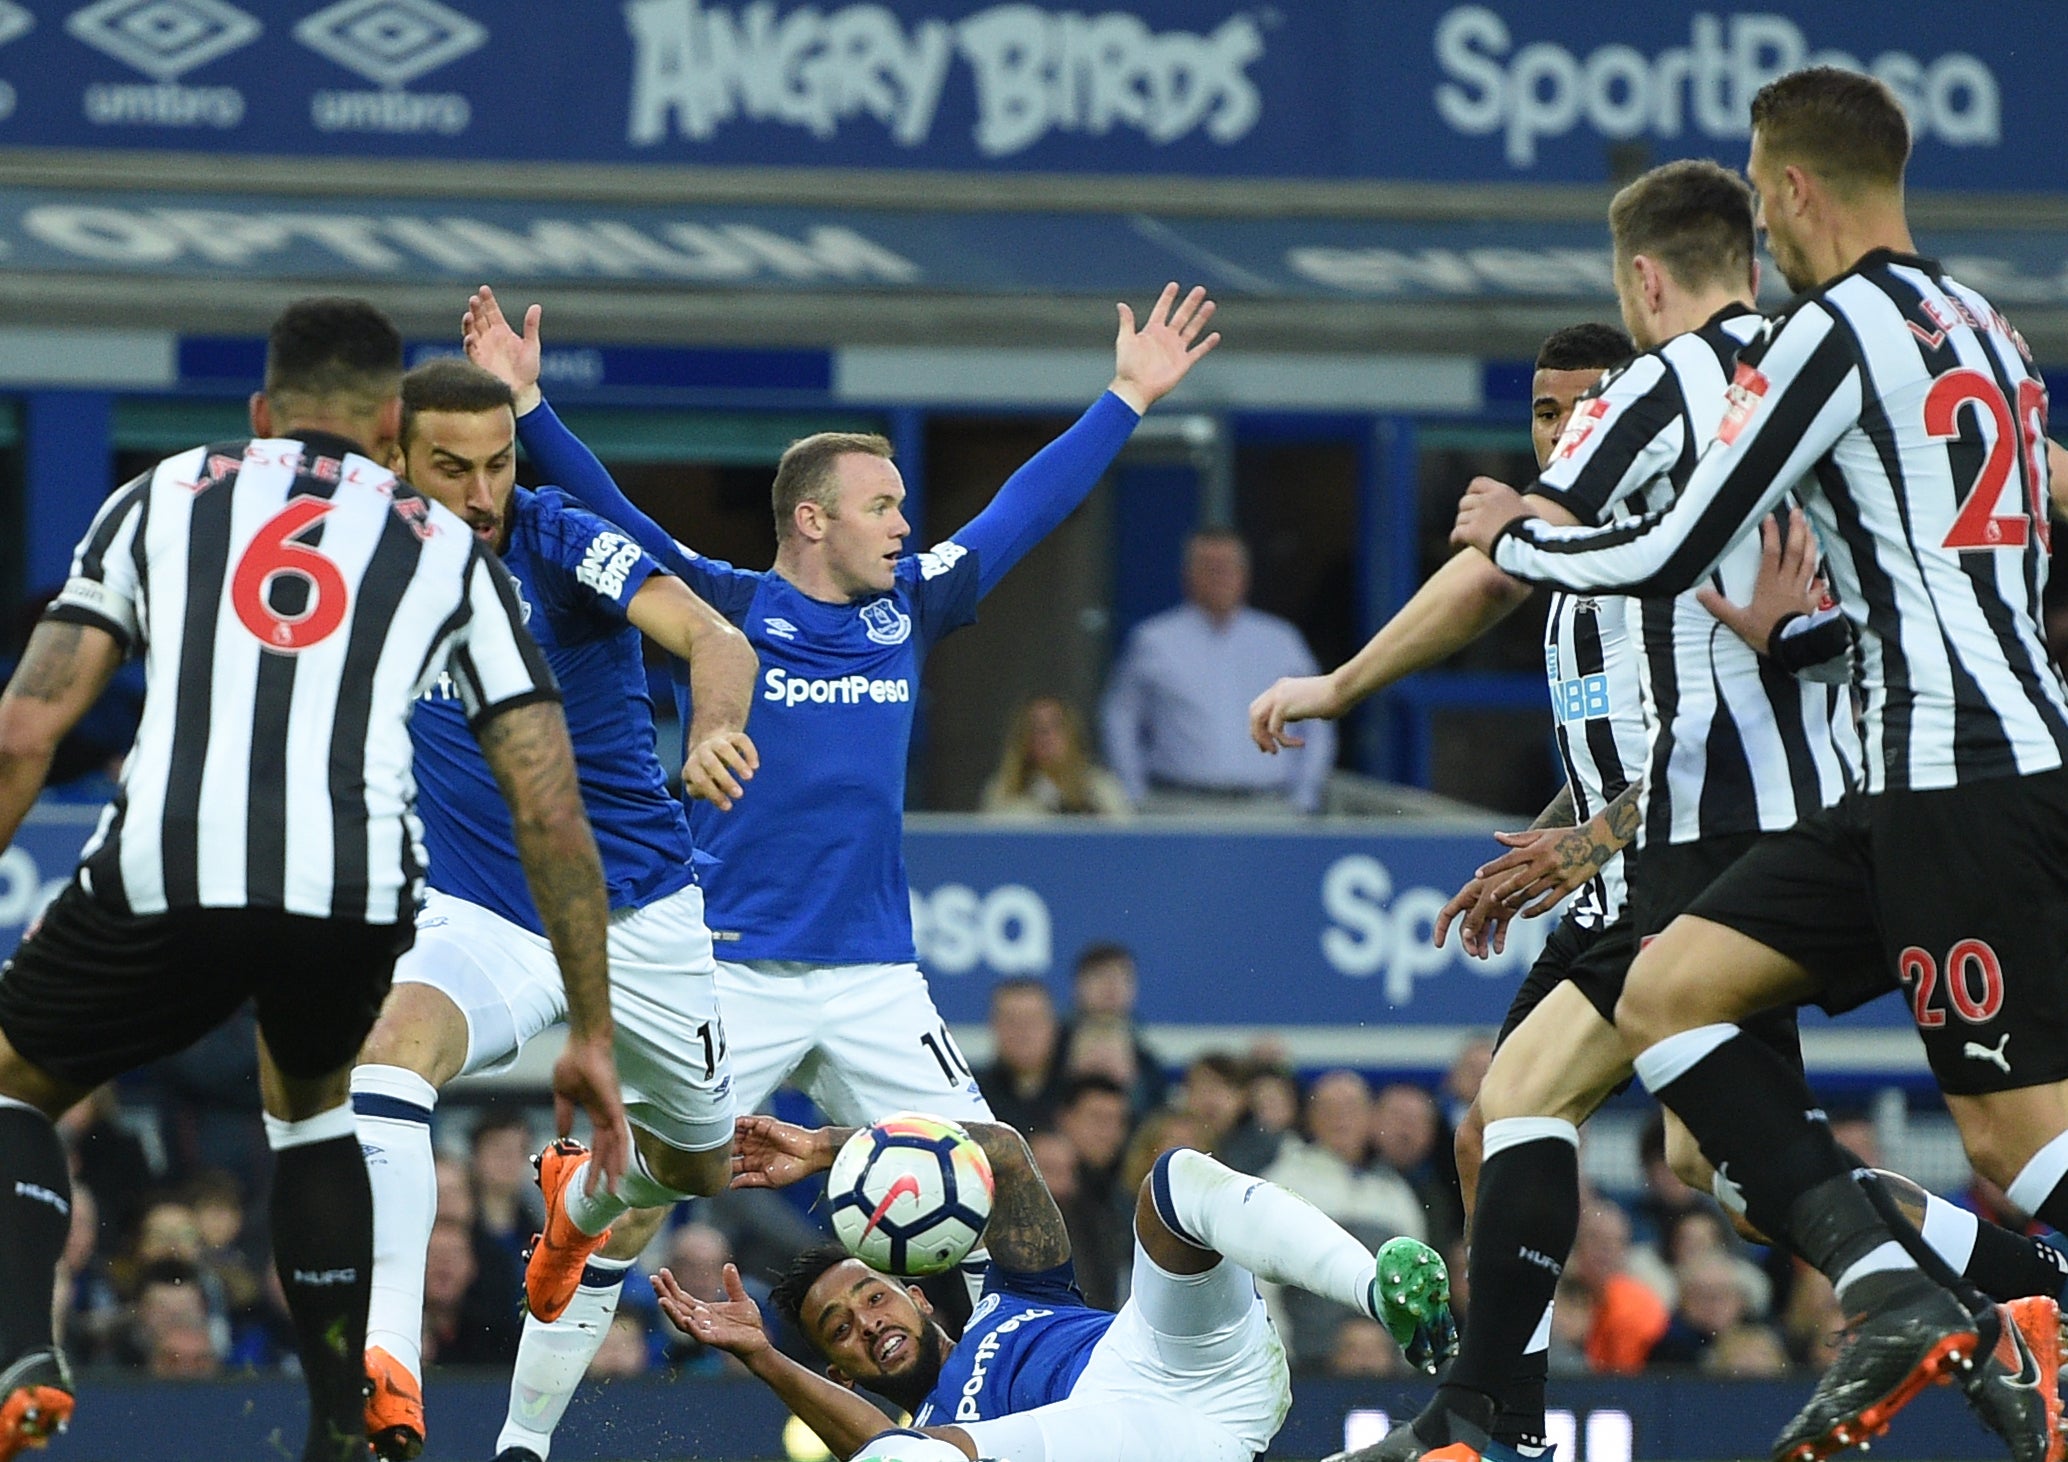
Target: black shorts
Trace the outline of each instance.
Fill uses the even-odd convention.
[[[2068,1079],[2068,769],[1931,791],[1896,791],[1852,798],[1763,841],[1688,910],[1738,931],[1802,964],[1819,981],[1819,1006],[1836,1014],[1903,987],[1939,1086],[1946,1092],[1971,1096]]]
[[[413,924],[378,925],[301,916],[270,909],[191,909],[150,916],[108,910],[74,882],[63,891],[0,972],[0,1032],[25,1059],[52,1076],[88,1089],[188,1046],[252,1000],[261,1034],[279,1069],[291,1078],[314,1079],[348,1066],[371,1029],[390,986],[394,962],[413,942]]]
[[[1758,845],[1782,834],[1753,831],[1703,838],[1684,843],[1648,845],[1628,873],[1629,914],[1640,950],[1682,914],[1687,912],[1716,881]],[[1738,1024],[1788,1060],[1799,1071],[1803,1070],[1796,1008],[1788,1007],[1759,1013]]]
[[[1584,929],[1568,916],[1559,922],[1519,988],[1495,1042],[1497,1048],[1558,985],[1570,980],[1604,1019],[1613,1024],[1615,1006],[1637,946],[1632,924],[1627,916],[1600,929]]]

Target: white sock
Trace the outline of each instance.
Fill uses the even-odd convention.
[[[2007,1188],[2007,1195],[2015,1206],[2028,1215],[2040,1216],[2054,1193],[2068,1175],[2068,1132],[2062,1132],[2032,1157]]]
[[[430,1125],[438,1094],[428,1081],[407,1069],[385,1065],[361,1065],[352,1072],[351,1089],[357,1132],[367,1164],[374,1209],[374,1255],[366,1345],[385,1350],[421,1380],[421,1341],[427,1247],[436,1216],[436,1177]]]
[[[1327,1216],[1290,1191],[1231,1169],[1203,1153],[1179,1148],[1160,1157],[1152,1172],[1152,1200],[1162,1221],[1185,1242],[1220,1253],[1264,1281],[1295,1286],[1368,1315],[1372,1314],[1370,1290],[1377,1266],[1374,1254]]]
[[[559,1320],[547,1324],[527,1311],[512,1379],[506,1422],[495,1444],[498,1452],[518,1446],[548,1457],[551,1437],[589,1365],[608,1332],[620,1300],[623,1278],[633,1261],[593,1257],[585,1268],[584,1280]],[[589,1279],[610,1279],[610,1283],[591,1285]]]
[[[1921,1233],[1926,1243],[1957,1273],[1965,1273],[1973,1254],[1979,1231],[1980,1221],[1976,1215],[1934,1194],[1927,1194]]]
[[[695,1195],[672,1188],[655,1177],[635,1141],[630,1164],[613,1194],[600,1181],[592,1195],[582,1192],[590,1167],[586,1158],[569,1182],[565,1200],[567,1214],[576,1227],[592,1237],[603,1232],[623,1213],[633,1208],[668,1208]]]
[[[1880,1244],[1863,1257],[1857,1260],[1835,1279],[1834,1287],[1841,1301],[1845,1300],[1847,1290],[1859,1281],[1874,1274],[1916,1268],[1915,1262],[1896,1240],[1890,1239]]]

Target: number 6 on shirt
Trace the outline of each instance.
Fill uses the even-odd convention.
[[[316,548],[294,540],[315,526],[333,509],[330,501],[305,494],[290,499],[282,510],[260,528],[238,561],[232,580],[231,600],[240,622],[271,651],[292,654],[322,642],[342,624],[347,610],[348,588],[339,567]],[[284,576],[302,580],[310,597],[298,614],[284,614],[273,608],[269,598],[275,580]]]

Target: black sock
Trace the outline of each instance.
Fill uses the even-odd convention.
[[[2001,1302],[2033,1295],[2061,1299],[2068,1282],[2068,1255],[2041,1239],[2016,1233],[1984,1220],[1979,1223],[1973,1248],[1962,1275],[1989,1297]]]
[[[1639,1072],[1658,1099],[1681,1117],[1723,1179],[1743,1193],[1748,1219],[1770,1238],[1787,1243],[1832,1279],[1889,1236],[1870,1201],[1850,1178],[1850,1166],[1801,1075],[1768,1046],[1740,1031],[1677,1071],[1674,1046],[1706,1032],[1692,1030],[1654,1046],[1639,1058]],[[1798,1213],[1813,1232],[1798,1232]],[[1657,1080],[1662,1065],[1672,1072],[1670,1079]]]
[[[21,1104],[0,1104],[0,1369],[33,1351],[53,1349],[52,1319],[54,1275],[68,1236],[71,1219],[71,1187],[66,1154],[53,1124],[41,1113]]]
[[[303,1462],[362,1462],[366,1455],[364,1345],[373,1258],[372,1196],[357,1136],[343,1136],[277,1150],[271,1205],[275,1262],[297,1332],[301,1360],[311,1402],[310,1429]]]
[[[1549,1348],[1524,1354],[1498,1395],[1499,1410],[1491,1431],[1493,1439],[1519,1451],[1530,1452],[1541,1451],[1547,1442],[1545,1413]]]
[[[1473,1310],[1458,1355],[1445,1378],[1446,1386],[1463,1387],[1504,1399],[1529,1342],[1541,1323],[1577,1233],[1579,1202],[1577,1147],[1563,1135],[1543,1135],[1499,1146],[1501,1122],[1488,1123],[1487,1145],[1495,1149],[1484,1161],[1468,1261]]]

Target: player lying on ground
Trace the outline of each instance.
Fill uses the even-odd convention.
[[[730,807],[752,773],[756,752],[744,732],[757,662],[743,636],[624,536],[553,489],[516,488],[514,415],[507,385],[463,358],[424,364],[405,376],[397,464],[420,490],[466,519],[481,544],[501,555],[521,593],[528,624],[559,684],[574,752],[574,775],[598,841],[612,912],[607,943],[616,1053],[632,1135],[632,1165],[616,1189],[594,1183],[581,1160],[551,1149],[541,1162],[547,1232],[526,1269],[528,1313],[550,1320],[568,1306],[590,1250],[620,1212],[723,1190],[729,1176],[733,1110],[712,960],[688,824],[657,757],[641,634],[687,661],[699,711],[683,776],[689,792]],[[516,842],[488,765],[468,737],[460,704],[443,681],[419,700],[409,723],[431,872],[413,949],[396,964],[393,988],[352,1075],[352,1095],[374,1189],[376,1238],[366,1357],[373,1384],[365,1425],[380,1457],[413,1458],[424,1445],[420,1349],[426,1252],[436,1216],[431,1121],[439,1089],[456,1076],[507,1067],[532,1037],[564,1016],[567,1002],[535,909],[516,873]]]
[[[1581,592],[1675,593],[1697,582],[1790,491],[1799,493],[1828,551],[1826,565],[1859,641],[1853,664],[1867,747],[1864,790],[1749,851],[1637,957],[1615,1016],[1639,1074],[1742,1193],[1752,1220],[1830,1276],[1854,1322],[1852,1337],[1776,1445],[1781,1459],[1815,1459],[1874,1435],[1926,1383],[1953,1373],[2021,1460],[2058,1456],[2058,1399],[2026,1378],[2039,1367],[2025,1340],[1948,1273],[1835,1142],[1800,1074],[1744,1028],[1758,1012],[1812,1001],[1835,1013],[1906,987],[1924,1048],[1978,1172],[2003,1185],[2019,1208],[2059,1227],[2068,1220],[2068,692],[2045,649],[2042,600],[2047,568],[2045,390],[2026,344],[1991,302],[1915,253],[1902,202],[1910,135],[1899,100],[1877,79],[1821,66],[1776,79],[1753,98],[1749,165],[1772,255],[1798,297],[1741,351],[1718,433],[1671,506],[1625,523],[1579,530],[1542,524],[1508,487],[1479,478],[1461,503],[1452,541],[1478,547],[1511,573]]]
[[[978,516],[927,554],[908,554],[903,483],[884,438],[839,432],[809,436],[786,450],[771,488],[778,545],[773,569],[757,572],[695,555],[633,506],[590,452],[558,420],[539,392],[539,311],[535,305],[515,333],[486,287],[471,300],[463,331],[469,355],[514,387],[521,444],[543,472],[623,530],[745,632],[763,666],[753,732],[762,757],[750,796],[729,814],[702,800],[689,809],[698,844],[720,860],[710,875],[708,921],[721,940],[717,979],[739,1109],[752,1110],[791,1077],[837,1122],[855,1125],[910,1109],[967,1122],[993,1117],[933,1003],[916,961],[901,838],[908,754],[924,659],[941,637],[974,621],[979,599],[1092,492],[1146,413],[1217,344],[1211,299],[1169,285],[1141,323],[1121,304],[1111,383],[1080,420],[1015,472]],[[665,1211],[653,1207],[618,1219],[561,1319],[526,1318],[499,1462],[544,1458],[551,1434],[611,1320],[624,1270],[657,1230]],[[694,692],[682,703],[685,725],[704,709]]]
[[[52,1120],[112,1077],[182,1049],[248,1004],[256,1004],[260,1094],[273,1153],[271,1244],[311,1401],[304,1462],[363,1460],[364,1335],[375,1219],[347,1092],[352,1057],[374,1019],[403,949],[424,863],[412,813],[411,702],[433,676],[448,676],[460,700],[453,721],[514,838],[508,881],[530,887],[545,928],[540,959],[565,990],[572,1035],[552,1079],[563,1131],[579,1103],[598,1125],[600,1169],[620,1171],[623,1150],[602,939],[609,920],[595,847],[573,784],[573,761],[552,675],[523,628],[515,586],[465,524],[380,465],[397,432],[403,344],[392,324],[361,300],[293,304],[269,333],[265,387],[250,403],[254,441],[198,447],[170,458],[108,498],[0,702],[0,848],[10,840],[38,794],[54,750],[129,652],[146,655],[147,700],[121,788],[69,883],[0,974],[0,1459],[42,1444],[72,1411],[69,1374],[52,1341],[52,1282],[70,1223],[69,1165]]]
[[[1023,1462],[1247,1462],[1267,1447],[1292,1403],[1286,1354],[1257,1293],[1257,1279],[1301,1287],[1382,1321],[1423,1368],[1433,1370],[1451,1350],[1446,1277],[1436,1252],[1407,1239],[1390,1245],[1383,1292],[1375,1256],[1331,1220],[1293,1194],[1185,1148],[1163,1155],[1141,1186],[1135,1217],[1137,1244],[1130,1298],[1117,1315],[1087,1308],[1077,1292],[1065,1224],[1020,1135],[1004,1125],[967,1125],[990,1159],[996,1188],[985,1238],[992,1258],[983,1296],[957,1342],[940,1329],[921,1290],[875,1272],[834,1245],[799,1256],[773,1300],[829,1363],[821,1376],[776,1351],[731,1265],[726,1270],[728,1301],[708,1302],[685,1293],[665,1270],[655,1279],[668,1317],[697,1340],[735,1354],[843,1459],[885,1428],[884,1413],[852,1392],[862,1386],[912,1413],[915,1424],[967,1454]],[[832,1128],[809,1131],[762,1116],[739,1121],[735,1186],[780,1187],[826,1171],[849,1132]]]

